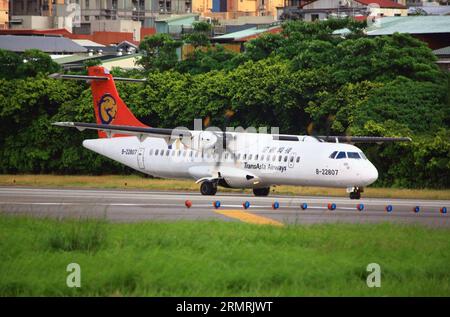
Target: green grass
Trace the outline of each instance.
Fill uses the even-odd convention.
[[[199,184],[195,184],[194,180],[145,178],[137,175],[105,175],[99,176],[77,175],[0,175],[0,186],[22,186],[59,187],[102,188],[125,189],[158,190],[199,191]],[[363,193],[363,197],[399,198],[412,199],[450,199],[450,189],[417,189],[387,188],[367,187]],[[348,196],[345,189],[341,188],[307,187],[305,186],[282,186],[271,187],[274,194],[298,195],[341,196]],[[231,192],[244,192],[251,195],[251,190],[219,188],[220,191]]]
[[[357,224],[326,224],[306,226],[294,225],[281,228],[240,223],[212,221],[182,222],[109,223],[101,220],[56,220],[0,215],[0,296],[32,295],[71,296],[91,295],[120,296],[138,295],[149,296],[309,296],[318,295],[393,296],[450,296],[450,231],[446,229],[435,229],[417,226],[406,226],[390,224],[367,225]],[[81,288],[73,289],[66,287],[66,267],[71,261],[81,265]],[[367,288],[366,283],[366,265],[373,262],[381,265],[381,288]]]

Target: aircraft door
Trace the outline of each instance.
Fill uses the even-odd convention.
[[[145,168],[144,161],[144,155],[145,149],[143,148],[139,148],[137,155],[138,166],[140,169],[144,169]]]

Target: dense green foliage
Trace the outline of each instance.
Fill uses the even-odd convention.
[[[0,296],[318,296],[450,296],[450,275],[447,268],[450,258],[449,230],[445,228],[433,228],[388,224],[324,224],[308,226],[292,225],[283,228],[222,221],[197,221],[114,223],[98,220],[58,220],[15,217],[0,214]],[[81,288],[69,288],[66,284],[68,264],[74,262],[81,266]],[[367,264],[376,262],[381,268],[381,287],[369,288],[366,283],[368,275]]]
[[[376,184],[380,186],[425,187],[450,188],[450,122],[449,75],[439,70],[435,63],[435,57],[425,43],[405,34],[395,34],[391,36],[367,37],[361,32],[362,24],[345,20],[330,20],[316,23],[290,22],[285,24],[282,34],[267,34],[246,43],[244,53],[232,53],[219,46],[214,47],[194,35],[190,41],[198,40],[194,52],[184,61],[176,62],[176,50],[180,43],[164,35],[148,36],[140,46],[147,53],[141,63],[146,69],[140,74],[135,71],[128,75],[149,77],[147,85],[117,83],[121,96],[139,118],[152,126],[164,127],[185,126],[192,129],[193,118],[209,118],[210,125],[223,126],[279,126],[281,133],[339,134],[386,136],[412,136],[412,143],[362,145],[379,170],[380,177]],[[95,137],[95,133],[70,131],[50,126],[53,121],[94,121],[91,96],[87,85],[51,80],[40,74],[33,78],[12,79],[8,71],[0,78],[0,147],[1,172],[27,173],[107,173],[123,171],[124,169],[80,147],[82,138]],[[334,30],[345,26],[353,31],[347,38],[331,35]],[[7,58],[0,54],[1,64]],[[195,32],[204,34],[202,27]],[[232,118],[224,115],[233,112]]]

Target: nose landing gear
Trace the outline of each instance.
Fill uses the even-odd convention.
[[[352,199],[360,199],[361,197],[361,192],[365,191],[362,189],[364,188],[354,187],[353,187],[349,193],[349,198]]]

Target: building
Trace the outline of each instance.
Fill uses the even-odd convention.
[[[373,15],[380,16],[407,16],[407,7],[403,4],[388,0],[315,0],[298,5],[298,11],[290,7],[291,12],[293,11],[297,13],[299,17],[306,21],[322,20],[332,17],[349,17]]]
[[[283,28],[277,23],[273,23],[273,24],[257,26],[241,30],[234,32],[221,35],[213,37],[212,41],[213,45],[217,43],[222,45],[225,49],[236,52],[240,52],[244,51],[245,46],[243,45],[248,41],[254,39],[260,36],[265,33],[280,34]]]
[[[0,29],[7,29],[9,24],[9,0],[0,0]]]
[[[405,17],[385,17],[378,20],[380,21],[367,29],[367,36],[391,35],[396,32],[401,33],[407,33],[427,43],[430,48],[435,49],[444,48],[442,47],[450,46],[450,16],[409,16]]]
[[[283,7],[285,4],[285,0],[192,0],[192,12],[197,13],[204,17],[215,18],[213,19],[224,20],[236,19],[240,17],[252,17],[269,16],[273,18],[270,20],[265,20],[267,23],[276,20],[277,12],[277,7]],[[258,21],[256,19],[252,21]]]
[[[198,14],[185,14],[183,15],[165,16],[161,16],[155,20],[155,25],[156,33],[163,33],[170,34],[174,36],[179,37],[183,33],[185,28],[192,29],[192,25],[194,22],[199,20]]]
[[[448,46],[433,51],[433,52],[436,56],[438,59],[437,63],[440,68],[444,70],[450,71],[450,46]]]
[[[59,36],[28,36],[6,35],[0,35],[0,49],[8,50],[13,52],[20,53],[30,49],[38,49],[51,55],[64,55],[80,53],[86,53],[87,49],[69,39]]]
[[[65,28],[71,33],[88,35],[97,32],[116,32],[133,33],[133,41],[139,41],[141,37],[141,28],[145,28],[150,29],[154,26],[154,22],[157,17],[163,15],[169,15],[177,13],[182,14],[191,12],[191,0],[41,0],[37,1],[23,0],[14,0],[10,14],[10,26],[14,29],[34,30],[57,29]],[[77,14],[76,24],[68,23],[67,19],[74,5],[79,5],[79,15]],[[143,35],[151,34],[153,32],[149,31]]]

